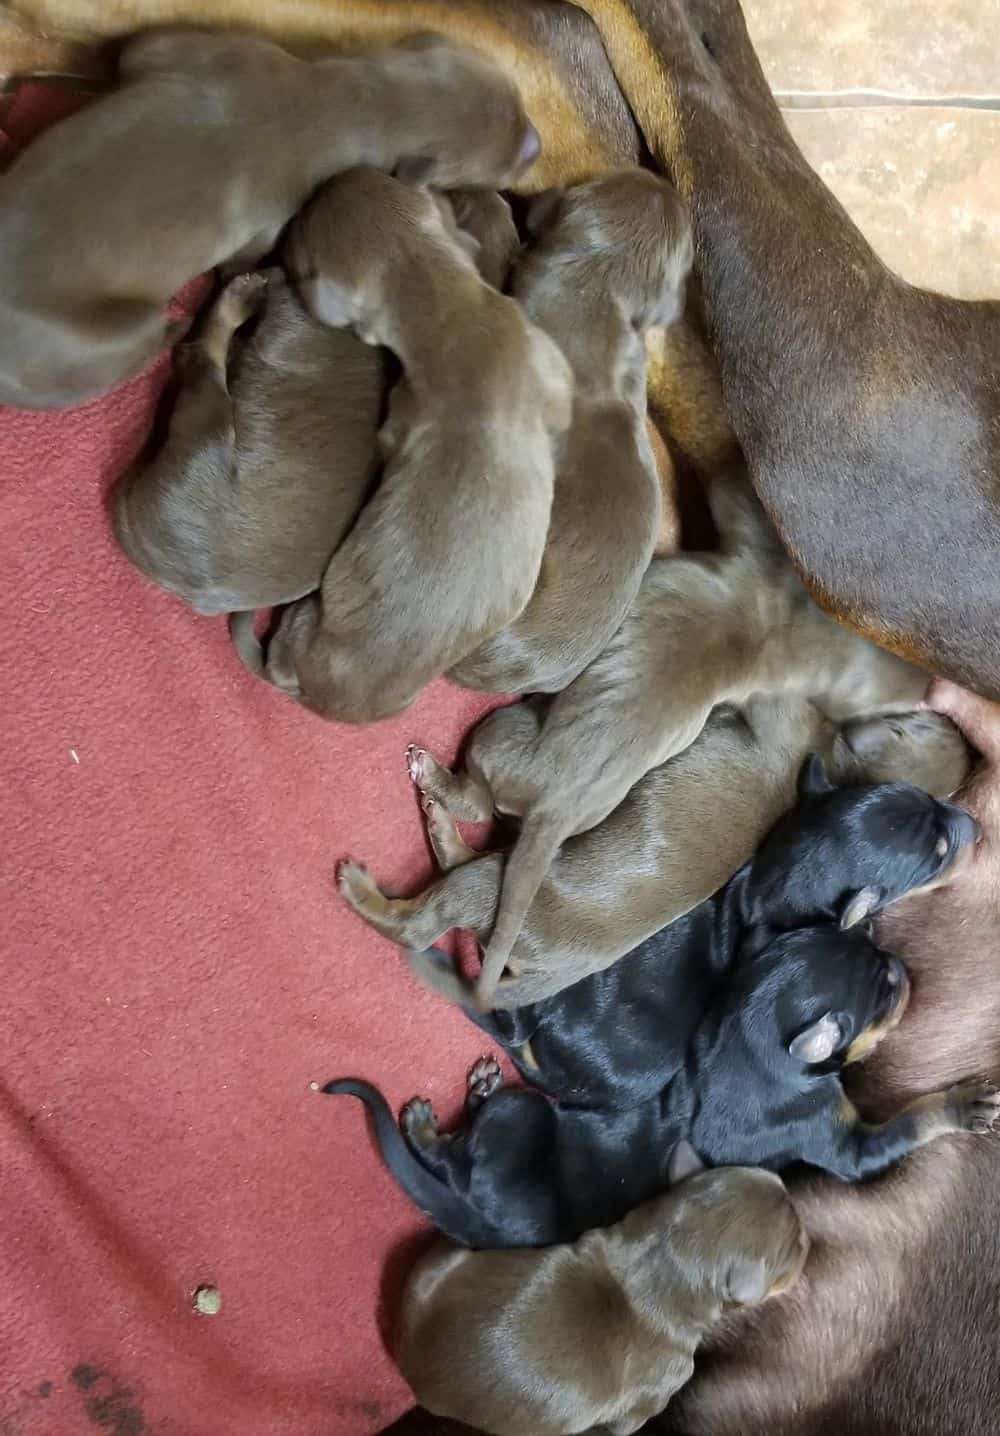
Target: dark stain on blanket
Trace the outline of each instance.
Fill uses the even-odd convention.
[[[93,1425],[115,1436],[142,1436],[148,1430],[143,1413],[132,1390],[119,1384],[113,1374],[86,1363],[80,1363],[69,1374],[71,1381],[85,1398],[84,1409],[88,1418]]]

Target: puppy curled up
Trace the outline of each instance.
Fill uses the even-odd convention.
[[[377,434],[383,418],[388,364],[383,350],[310,317],[278,268],[231,279],[205,316],[193,341],[177,350],[181,384],[162,451],[127,480],[115,498],[115,530],[123,550],[145,575],[207,615],[288,604],[318,588],[330,557],[353,522],[378,473]],[[453,197],[473,234],[455,234],[501,283],[518,240],[508,205],[496,192],[469,190]],[[250,338],[236,332],[249,318],[257,319]],[[446,225],[453,222],[448,198],[439,200]]]
[[[807,1240],[779,1177],[741,1167],[703,1172],[692,1149],[680,1143],[671,1159],[672,1191],[637,1208],[612,1227],[590,1231],[573,1244],[539,1251],[471,1252],[441,1241],[412,1269],[403,1296],[396,1360],[419,1401],[433,1413],[470,1422],[496,1436],[569,1436],[595,1426],[625,1436],[664,1408],[693,1372],[695,1350],[725,1308],[756,1304],[790,1287],[800,1274],[808,1249]]]
[[[714,893],[750,858],[762,837],[795,800],[796,778],[809,751],[819,751],[835,783],[907,782],[945,798],[959,788],[970,768],[970,749],[950,720],[929,712],[853,718],[836,728],[808,699],[753,699],[741,709],[718,708],[692,747],[651,771],[601,825],[566,841],[535,897],[511,958],[517,975],[505,976],[497,988],[496,1007],[513,1008],[547,998],[613,963]],[[429,948],[448,930],[466,927],[484,944],[494,924],[506,857],[500,850],[480,854],[465,843],[448,808],[452,776],[417,749],[410,754],[410,769],[418,776],[433,774],[435,798],[424,796],[429,838],[445,876],[414,898],[388,898],[360,865],[345,861],[338,869],[339,890],[359,915],[388,938],[418,952]],[[539,727],[538,704],[524,703],[499,711],[497,719]],[[872,648],[872,655],[895,675],[895,660]],[[468,993],[449,982],[446,996],[464,1002]],[[440,988],[439,971],[417,973]]]
[[[602,650],[622,621],[653,554],[661,523],[660,481],[646,426],[646,358],[643,337],[649,326],[670,324],[682,310],[685,282],[692,263],[692,244],[686,211],[671,185],[645,170],[619,171],[537,201],[529,213],[529,227],[541,235],[515,268],[510,290],[529,317],[555,340],[570,363],[575,383],[572,421],[557,472],[550,525],[537,585],[528,605],[513,624],[494,635],[452,669],[451,676],[465,686],[502,692],[559,692]]]
[[[177,333],[167,328],[162,310],[171,295],[192,277],[223,263],[250,267],[273,247],[282,228],[321,181],[362,162],[443,187],[469,185],[505,186],[537,157],[540,144],[511,81],[475,51],[426,34],[373,53],[308,61],[296,58],[271,42],[247,35],[163,31],[141,36],[122,47],[117,89],[42,134],[0,179],[0,322],[5,338],[0,363],[0,402],[35,408],[62,407],[92,399],[139,371]]]
[[[287,258],[306,304],[322,322],[353,326],[365,341],[387,347],[403,365],[379,438],[386,460],[380,485],[324,573],[320,590],[285,610],[263,659],[247,614],[234,628],[234,640],[246,664],[322,717],[367,723],[403,710],[424,686],[519,614],[531,596],[539,571],[551,507],[556,451],[571,417],[571,374],[555,343],[527,320],[514,300],[502,296],[484,282],[432,196],[364,167],[327,184],[292,226]]]

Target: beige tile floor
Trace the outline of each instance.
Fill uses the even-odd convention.
[[[887,262],[910,281],[963,297],[1000,296],[1000,0],[745,0],[748,22],[769,79],[787,113],[788,122],[804,152]],[[0,16],[0,76],[38,69],[80,69],[81,51],[40,42]]]

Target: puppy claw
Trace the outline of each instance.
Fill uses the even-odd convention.
[[[410,744],[406,750],[406,760],[408,772],[410,779],[422,792],[426,778],[426,770],[429,756],[425,750],[416,745]]]

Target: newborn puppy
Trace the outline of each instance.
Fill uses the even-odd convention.
[[[470,1017],[508,1050],[524,1076],[562,1101],[589,1107],[635,1105],[663,1089],[683,1065],[692,1035],[723,985],[779,933],[827,918],[849,928],[912,892],[942,885],[964,867],[979,831],[970,814],[905,784],[837,788],[828,783],[820,760],[814,754],[802,767],[798,805],[778,822],[753,857],[721,890],[605,970],[585,978],[545,1001],[483,1016],[466,1006]],[[410,964],[420,979],[465,1006],[466,984],[444,953],[411,953]]]
[[[323,178],[363,162],[436,185],[506,185],[537,156],[540,144],[510,80],[477,53],[435,36],[421,36],[390,49],[309,63],[251,35],[180,32],[143,35],[123,47],[118,89],[42,134],[0,179],[0,323],[5,337],[0,363],[0,402],[38,408],[74,405],[104,392],[141,369],[170,337],[161,311],[172,294],[190,278],[226,261],[249,267],[272,248],[286,222]]]
[[[331,328],[310,317],[277,269],[234,278],[209,310],[196,341],[178,350],[182,382],[166,444],[153,462],[141,469],[120,492],[115,502],[115,530],[123,550],[145,575],[207,615],[286,604],[318,588],[330,557],[353,522],[378,472],[377,433],[383,417],[387,364],[384,350],[367,345],[348,330]],[[460,191],[454,199],[474,232],[464,240],[500,281],[518,239],[507,203],[495,192]],[[251,338],[234,346],[235,331],[253,311],[259,318]],[[447,223],[454,224],[446,198]]]
[[[511,289],[530,319],[555,339],[574,371],[573,420],[558,470],[548,537],[536,591],[516,622],[494,635],[453,669],[450,676],[467,687],[502,692],[559,692],[603,649],[623,620],[651,558],[660,527],[662,491],[646,425],[646,357],[643,335],[650,326],[668,324],[680,313],[693,251],[686,211],[672,186],[647,171],[636,169],[614,173],[536,203],[548,206],[549,226],[515,271]]]
[[[970,751],[952,722],[928,712],[850,720],[837,729],[805,699],[753,699],[743,710],[717,709],[693,746],[650,772],[602,824],[566,842],[534,900],[512,956],[518,975],[505,977],[497,987],[496,1007],[513,1008],[544,999],[605,968],[715,892],[749,858],[769,828],[795,800],[796,776],[809,750],[820,750],[836,783],[909,782],[943,798],[957,789],[970,769]],[[387,898],[364,868],[350,861],[340,864],[337,881],[344,899],[379,932],[406,947],[423,951],[453,927],[469,927],[484,944],[494,923],[505,863],[503,852],[480,853],[465,844],[450,813],[436,799],[424,798],[428,832],[438,863],[447,875],[415,898]],[[540,725],[536,704],[521,704],[497,711],[497,721]],[[452,778],[421,750],[410,750],[411,769],[419,778],[431,771]]]
[[[395,1179],[445,1235],[468,1246],[542,1246],[576,1239],[582,1232],[620,1220],[631,1208],[662,1191],[668,1183],[668,1156],[683,1137],[711,1164],[762,1166],[779,1170],[801,1160],[851,1182],[876,1175],[921,1145],[949,1132],[978,1131],[993,1124],[1000,1095],[990,1086],[974,1082],[924,1098],[880,1126],[865,1125],[846,1099],[839,1074],[844,1064],[868,1052],[900,1021],[910,989],[902,963],[875,947],[858,926],[843,932],[830,923],[780,934],[722,985],[690,1037],[684,1064],[664,1090],[628,1109],[593,1109],[556,1104],[535,1088],[503,1089],[499,1065],[483,1061],[469,1074],[474,1114],[462,1132],[442,1135],[427,1101],[415,1099],[404,1109],[400,1132],[383,1097],[370,1084],[352,1079],[333,1081],[323,1091],[356,1096],[371,1110],[381,1153]]]
[[[529,909],[562,842],[603,822],[647,772],[693,743],[717,703],[742,703],[755,693],[797,692],[814,698],[833,717],[862,701],[860,673],[867,665],[880,675],[880,691],[886,692],[886,663],[872,661],[870,644],[859,650],[856,638],[820,612],[801,586],[742,475],[726,474],[713,481],[709,499],[725,545],[721,553],[653,560],[626,619],[605,649],[550,706],[535,737],[510,736],[505,726],[517,720],[487,721],[474,737],[462,792],[462,815],[486,818],[494,811],[522,819],[521,832],[507,862],[496,922],[484,954],[476,999],[482,1011],[494,1005],[496,989]],[[895,659],[895,694],[899,708],[911,708],[923,692],[924,676]]]
[[[288,258],[308,307],[325,324],[354,326],[366,342],[385,345],[403,365],[379,439],[387,461],[380,486],[325,571],[320,591],[285,610],[263,662],[248,615],[234,627],[234,639],[246,663],[316,713],[338,721],[369,722],[402,711],[420,690],[524,609],[537,580],[552,499],[555,445],[568,426],[572,394],[568,366],[551,340],[527,321],[517,304],[484,284],[429,192],[411,189],[372,169],[360,169],[329,183],[292,226]]]
[[[681,1183],[666,1195],[642,1205],[614,1226],[589,1232],[572,1245],[538,1251],[470,1252],[440,1241],[412,1270],[404,1292],[396,1361],[419,1401],[432,1412],[474,1423],[497,1436],[569,1436],[599,1423],[617,1436],[637,1431],[692,1376],[696,1347],[726,1308],[756,1304],[792,1286],[802,1270],[809,1244],[781,1181],[773,1174],[738,1167],[703,1173],[695,1154],[682,1142],[672,1158],[669,1178]]]

